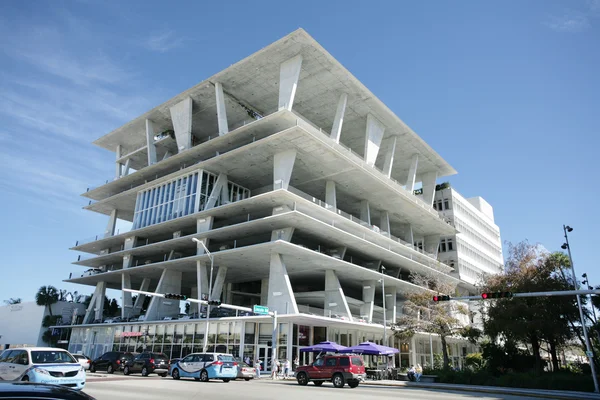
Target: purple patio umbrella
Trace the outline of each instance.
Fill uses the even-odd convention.
[[[343,350],[338,351],[341,353],[350,353],[370,355],[391,355],[396,353],[400,353],[398,349],[380,345],[370,342],[363,342],[356,346],[349,347]]]
[[[340,352],[349,348],[338,344],[334,342],[325,341],[315,345],[307,347],[300,349],[300,352],[311,352],[315,353],[328,352]]]

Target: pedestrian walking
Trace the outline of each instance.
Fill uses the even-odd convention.
[[[271,378],[274,380],[276,380],[279,369],[279,364],[278,360],[274,359],[273,359],[271,363]]]
[[[290,369],[290,363],[289,359],[286,358],[283,365],[284,369],[284,378],[287,379],[289,375]]]
[[[417,364],[417,366],[415,370],[415,377],[417,382],[419,382],[421,377],[423,373],[423,370],[420,364]]]
[[[257,379],[260,379],[261,363],[260,359],[257,359],[254,364],[256,372],[256,375]]]

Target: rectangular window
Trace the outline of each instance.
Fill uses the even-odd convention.
[[[449,201],[448,199],[444,199],[444,207],[447,211],[448,210],[450,209],[449,205]]]

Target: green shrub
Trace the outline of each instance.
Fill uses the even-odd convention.
[[[465,361],[465,365],[471,369],[476,371],[482,369],[484,365],[484,361],[482,353],[469,353],[471,354],[467,354]]]
[[[42,326],[46,328],[57,324],[57,322],[63,317],[59,316],[55,316],[47,315],[43,318]]]

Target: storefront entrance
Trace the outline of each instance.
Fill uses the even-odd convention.
[[[270,365],[271,361],[272,351],[271,347],[270,347],[266,345],[259,345],[258,348],[258,359],[262,362],[261,367],[261,371],[270,371]]]

